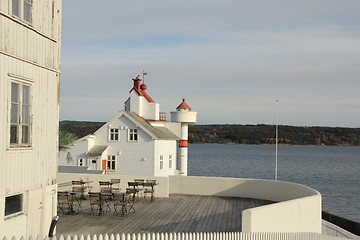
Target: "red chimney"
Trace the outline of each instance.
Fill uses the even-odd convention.
[[[133,78],[134,84],[134,89],[138,91],[140,90],[140,85],[141,79],[138,77],[141,75],[138,75],[134,80]]]

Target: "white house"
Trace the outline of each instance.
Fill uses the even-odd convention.
[[[185,100],[178,106],[177,111],[171,113],[173,121],[169,122],[164,119],[163,114],[159,112],[160,107],[146,92],[147,86],[141,83],[139,76],[133,79],[134,85],[130,92],[130,96],[125,103],[125,110],[121,111],[93,134],[89,135],[77,140],[72,147],[60,153],[59,166],[73,166],[84,167],[88,170],[104,170],[104,173],[112,173],[124,175],[165,176],[182,174],[187,175],[187,125],[196,123],[196,112],[192,112],[190,107],[186,104]],[[179,170],[178,165],[181,165]]]
[[[58,149],[57,145],[58,131],[61,34],[61,0],[0,0],[0,7],[0,164],[0,238],[6,236],[9,240],[13,237],[46,236],[49,231],[50,224],[57,211],[56,191],[57,187],[57,165]]]

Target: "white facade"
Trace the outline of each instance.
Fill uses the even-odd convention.
[[[89,170],[105,170],[110,173],[133,175],[158,176],[166,176],[174,174],[176,166],[177,142],[178,137],[173,133],[173,139],[167,140],[159,139],[145,128],[125,112],[121,112],[92,135],[87,136],[76,141],[74,145],[67,151],[61,152],[60,156],[59,165],[66,166],[87,166]],[[95,155],[88,152],[96,146],[105,146]],[[111,131],[115,129],[117,132],[116,140],[111,139]],[[131,135],[135,129],[137,136],[135,140],[131,139]],[[169,165],[169,155],[173,162]],[[69,153],[71,156],[72,161],[69,161]]]
[[[0,237],[7,236],[10,240],[12,236],[39,236],[43,237],[48,234],[51,221],[57,210],[56,192],[58,122],[61,36],[61,0],[45,0],[29,1],[1,0],[0,6],[0,146]]]
[[[178,136],[167,130],[172,139],[163,139],[147,129],[152,127],[149,122],[147,127],[143,126],[144,122],[137,122],[140,118],[129,113],[122,111],[113,118],[92,135],[89,135],[76,141],[70,149],[60,153],[59,165],[64,166],[87,166],[89,170],[106,170],[106,173],[113,174],[156,176],[166,176],[175,174],[176,170],[177,144]],[[92,154],[90,149],[94,149],[101,145],[99,152]],[[115,129],[117,133],[117,137],[113,138],[111,133]],[[131,136],[136,130],[136,135],[135,139]],[[71,154],[72,161],[68,161]],[[154,127],[153,131],[158,130]]]
[[[147,86],[143,84],[139,85],[141,81],[138,77],[134,79],[134,86],[130,91],[130,96],[125,103],[125,110],[120,112],[99,129],[92,135],[87,136],[76,141],[73,147],[60,153],[59,166],[86,166],[88,170],[104,170],[105,173],[127,175],[160,176],[178,175],[180,171],[176,169],[180,151],[179,142],[182,136],[188,135],[183,132],[187,129],[187,122],[184,126],[181,122],[170,122],[159,119],[159,104],[155,102],[146,92]],[[181,168],[187,168],[187,161],[183,167]]]

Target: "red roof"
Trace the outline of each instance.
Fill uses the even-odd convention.
[[[175,109],[187,109],[191,110],[191,107],[184,101],[186,101],[184,97],[182,100],[182,103]]]
[[[147,86],[144,84],[142,84],[140,85],[141,80],[138,75],[134,80],[134,87],[130,90],[130,94],[134,89],[138,94],[139,96],[143,96],[148,102],[155,102],[146,92]]]

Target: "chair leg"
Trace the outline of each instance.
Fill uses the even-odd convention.
[[[132,210],[134,214],[135,213],[134,202],[135,204],[135,199],[134,198],[128,201],[129,208],[128,213],[131,213]]]
[[[82,200],[80,199],[77,200],[78,207],[77,208],[78,212],[82,212]]]
[[[61,205],[60,203],[58,206],[58,211],[62,211],[63,215],[65,214],[63,207],[62,203]]]
[[[114,213],[117,217],[119,213],[122,217],[123,216],[126,214],[127,214],[126,205],[126,203],[123,203],[119,204],[114,204]],[[121,206],[121,208],[119,209],[117,208],[119,207]],[[119,210],[119,212],[117,211]]]

